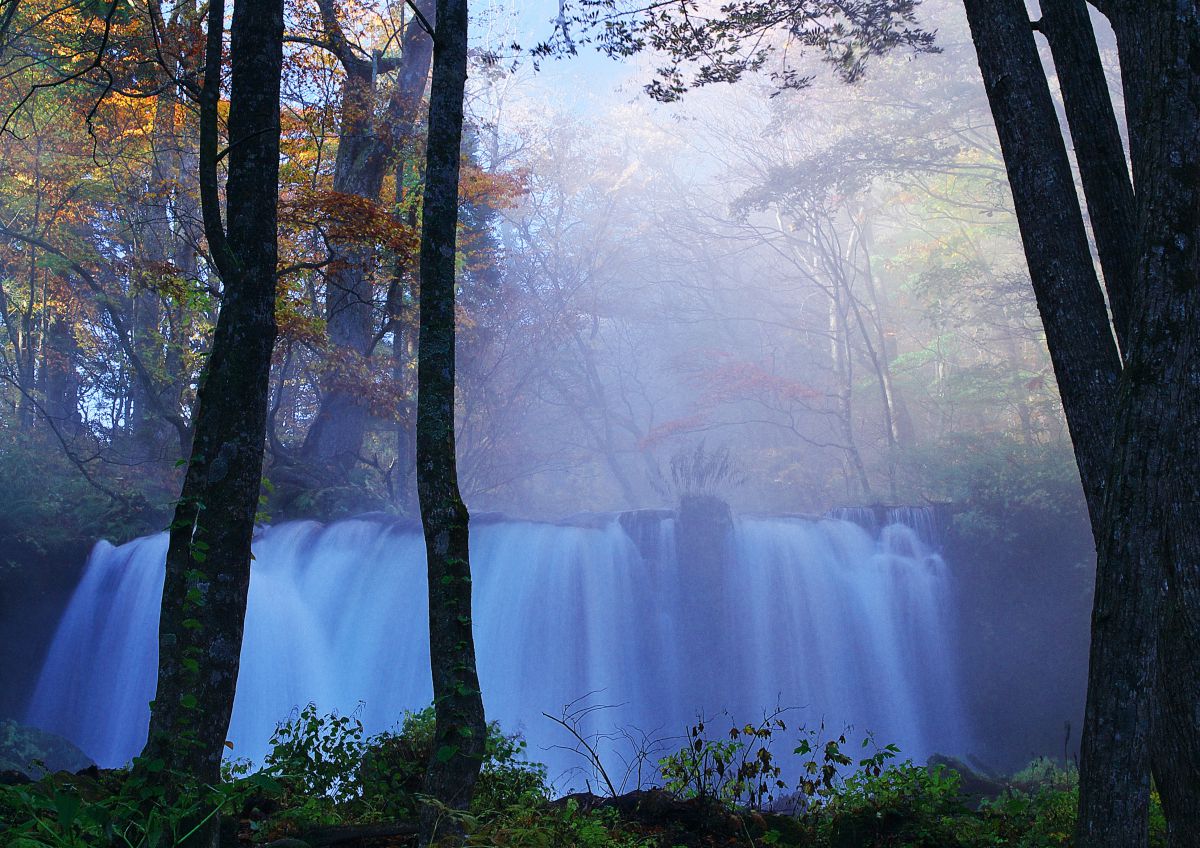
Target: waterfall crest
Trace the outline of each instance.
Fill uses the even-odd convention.
[[[531,758],[546,760],[553,774],[577,764],[564,732],[542,716],[593,692],[592,701],[614,706],[591,714],[583,729],[598,732],[626,726],[673,737],[701,710],[709,716],[726,709],[743,724],[777,705],[798,708],[791,721],[840,729],[848,722],[918,759],[936,750],[963,753],[970,741],[957,683],[952,579],[920,520],[886,524],[875,532],[850,519],[737,518],[715,557],[680,556],[687,546],[675,519],[660,511],[631,522],[629,514],[593,520],[586,526],[507,521],[472,523],[478,663],[488,717],[527,736]],[[261,759],[274,724],[308,701],[347,713],[363,701],[362,718],[369,731],[388,729],[408,710],[430,702],[424,548],[419,528],[366,517],[331,524],[294,522],[266,528],[256,538],[242,666],[231,728],[234,755]],[[166,533],[121,545],[97,544],[58,630],[30,705],[28,722],[69,738],[104,767],[123,764],[140,750],[154,688],[157,623],[167,542]]]

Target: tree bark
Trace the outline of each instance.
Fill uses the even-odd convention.
[[[1121,366],[1091,257],[1069,163],[1023,0],[964,1],[988,98],[999,135],[1029,269],[1077,459],[1098,551],[1106,547],[1104,527],[1112,412]],[[1148,738],[1150,627],[1146,606],[1147,587],[1139,582],[1144,576],[1114,555],[1098,563],[1088,701],[1082,759],[1080,845],[1144,846],[1148,825]]]
[[[425,793],[450,809],[465,809],[469,804],[481,764],[485,740],[484,713],[475,662],[471,613],[472,589],[468,544],[468,513],[458,490],[455,445],[455,278],[458,199],[465,85],[467,73],[467,0],[438,0],[426,158],[426,175],[420,257],[421,294],[418,363],[417,462],[418,490],[428,560],[430,650],[435,710],[434,752],[425,775]],[[428,845],[441,834],[454,833],[456,826],[437,805],[425,804],[421,813],[421,844]]]
[[[210,6],[205,84],[201,104],[201,186],[206,238],[223,284],[222,304],[196,405],[193,449],[171,529],[160,621],[158,682],[144,757],[163,761],[168,772],[208,783],[217,781],[237,680],[250,572],[251,545],[260,488],[271,355],[275,336],[276,234],[280,132],[279,99],[282,62],[283,0],[238,0],[232,17],[228,173],[226,192],[228,229],[222,227],[217,189],[217,116],[224,0],[213,0]]]
[[[415,385],[411,375],[418,329],[412,326],[413,304],[419,300],[418,270],[413,268],[409,257],[395,257],[388,295],[388,317],[392,334],[391,368],[394,385],[409,401],[397,414],[393,429],[396,457],[391,484],[394,502],[406,515],[415,510],[417,499],[415,485],[416,454],[415,431]],[[406,26],[401,55],[409,58],[400,67],[393,91],[391,110],[396,117],[391,126],[393,147],[398,153],[395,166],[394,207],[398,215],[403,210],[411,227],[417,227],[417,205],[408,201],[406,176],[407,158],[402,153],[413,141],[432,61],[433,41],[421,26],[421,19],[415,16]],[[430,25],[436,26],[436,10],[433,0],[417,0],[415,8]],[[415,179],[423,183],[423,174],[418,172]]]
[[[59,312],[50,321],[46,330],[45,402],[44,413],[50,420],[50,424],[65,438],[72,439],[82,432],[83,424],[80,412],[80,383],[76,366],[80,354],[69,316]]]
[[[1128,556],[1158,594],[1155,693],[1151,755],[1154,777],[1167,816],[1170,848],[1200,845],[1200,621],[1200,439],[1200,209],[1200,5],[1193,0],[1159,0],[1147,3],[1125,3],[1114,22],[1122,54],[1139,60],[1123,70],[1128,89],[1139,93],[1128,109],[1138,211],[1138,270],[1131,339],[1118,416],[1118,445],[1109,506],[1107,548],[1101,550],[1101,567],[1110,556]],[[1100,821],[1101,808],[1088,806],[1084,821]]]
[[[329,264],[325,277],[325,314],[332,362],[323,382],[321,406],[303,444],[305,457],[311,461],[331,463],[343,472],[353,469],[360,453],[369,411],[356,373],[364,368],[372,346],[374,246],[345,240],[333,240],[330,245]],[[341,104],[341,124],[333,185],[333,191],[373,200],[379,197],[388,162],[388,147],[377,135],[375,116],[375,72],[368,61],[345,55],[341,61],[346,72]]]

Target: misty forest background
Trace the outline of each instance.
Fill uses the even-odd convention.
[[[553,523],[579,513],[671,507],[688,494],[717,495],[739,513],[822,515],[844,506],[911,505],[931,508],[961,597],[963,692],[981,744],[976,767],[1013,772],[1037,755],[1075,762],[1084,707],[1095,552],[1088,511],[1010,193],[1009,180],[962,3],[923,0],[918,20],[935,35],[871,57],[862,74],[808,54],[777,56],[736,83],[664,91],[658,57],[638,51],[616,64],[585,45],[537,44],[554,9],[473,9],[458,205],[456,438],[458,487],[474,519],[490,512]],[[0,717],[20,719],[59,618],[95,540],[128,541],[170,524],[191,455],[197,387],[209,356],[225,290],[202,208],[199,87],[179,71],[203,67],[205,20],[190,4],[4,2],[0,72],[0,446]],[[336,520],[368,512],[418,519],[417,383],[427,86],[432,50],[419,39],[433,3],[301,1],[287,4],[280,112],[278,269],[259,521]],[[1117,114],[1124,110],[1115,39],[1104,18],[1092,15]],[[724,465],[708,482],[677,470],[703,455]],[[1039,42],[1055,96],[1057,80],[1046,43]]]
[[[669,462],[703,440],[710,450],[728,446],[738,479],[719,493],[737,510],[820,514],[834,507],[881,503],[944,505],[958,567],[975,569],[982,613],[966,637],[980,640],[1017,618],[1028,630],[1027,650],[973,662],[999,687],[979,700],[1003,717],[1024,688],[1022,715],[1036,712],[1014,754],[1060,750],[1064,723],[1081,712],[1091,551],[1082,495],[1009,199],[1005,174],[961,10],[947,2],[937,12],[940,53],[882,59],[851,88],[814,62],[811,88],[781,94],[767,81],[700,89],[675,106],[656,104],[607,65],[478,69],[472,79],[459,303],[459,485],[471,510],[555,521],[580,511],[672,505]],[[6,178],[4,316],[5,597],[27,597],[30,582],[47,594],[44,607],[4,616],[8,663],[36,662],[76,572],[96,538],[121,541],[164,528],[179,487],[190,405],[220,300],[204,255],[194,169],[194,119],[176,94],[97,101],[93,84],[39,91],[15,113],[3,141]],[[288,51],[281,186],[280,333],[273,364],[264,517],[333,519],[379,509],[415,516],[415,247],[421,145],[406,136],[372,197],[358,197],[338,182],[344,69],[326,50],[294,44]],[[364,55],[400,27],[395,19],[362,12],[343,23],[360,31]],[[548,95],[593,74],[619,90],[572,98]],[[398,81],[380,75],[371,108],[385,109]],[[314,8],[297,35],[322,38]],[[28,86],[12,75],[10,112]],[[360,274],[367,283],[344,295],[345,279]]]

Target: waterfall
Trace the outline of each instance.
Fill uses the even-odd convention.
[[[582,729],[596,733],[630,727],[661,736],[675,736],[697,715],[727,710],[742,724],[778,705],[796,708],[788,724],[823,722],[837,732],[848,722],[918,759],[936,751],[963,753],[969,741],[956,675],[953,581],[920,520],[873,527],[842,519],[739,518],[725,535],[726,548],[708,562],[680,554],[686,540],[671,513],[594,517],[585,526],[504,520],[472,522],[478,664],[488,717],[528,738],[530,757],[548,762],[552,775],[579,764],[564,730],[542,716],[590,694],[591,703],[609,706],[588,715]],[[274,724],[308,701],[346,713],[359,706],[367,730],[389,729],[408,710],[430,703],[424,549],[419,527],[367,517],[328,525],[297,521],[266,528],[256,536],[241,673],[230,733],[234,755],[261,759]],[[144,741],[155,678],[156,632],[167,537],[164,533],[118,546],[98,543],[59,627],[30,704],[28,723],[65,735],[104,767],[128,762]]]

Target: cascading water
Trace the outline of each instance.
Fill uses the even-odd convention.
[[[488,716],[527,736],[531,757],[548,762],[552,775],[579,764],[564,731],[542,716],[586,695],[613,708],[590,713],[581,728],[588,733],[633,726],[651,734],[675,735],[698,714],[727,710],[741,722],[754,721],[775,705],[798,707],[791,722],[824,723],[838,731],[849,721],[918,759],[935,751],[963,752],[969,740],[956,682],[952,586],[945,564],[914,526],[892,522],[873,534],[855,521],[743,517],[733,523],[720,556],[706,563],[678,554],[677,521],[660,511],[630,522],[630,514],[578,526],[509,521],[472,523],[478,663]],[[365,518],[325,526],[303,521],[266,528],[256,538],[242,666],[230,735],[236,755],[261,758],[274,725],[298,705],[313,701],[324,709],[353,710],[360,700],[367,729],[383,730],[430,701],[423,543],[418,527]],[[137,753],[144,739],[154,686],[157,620],[167,539],[163,533],[117,547],[99,542],[59,628],[32,699],[28,721],[69,738],[104,766],[119,765]]]

